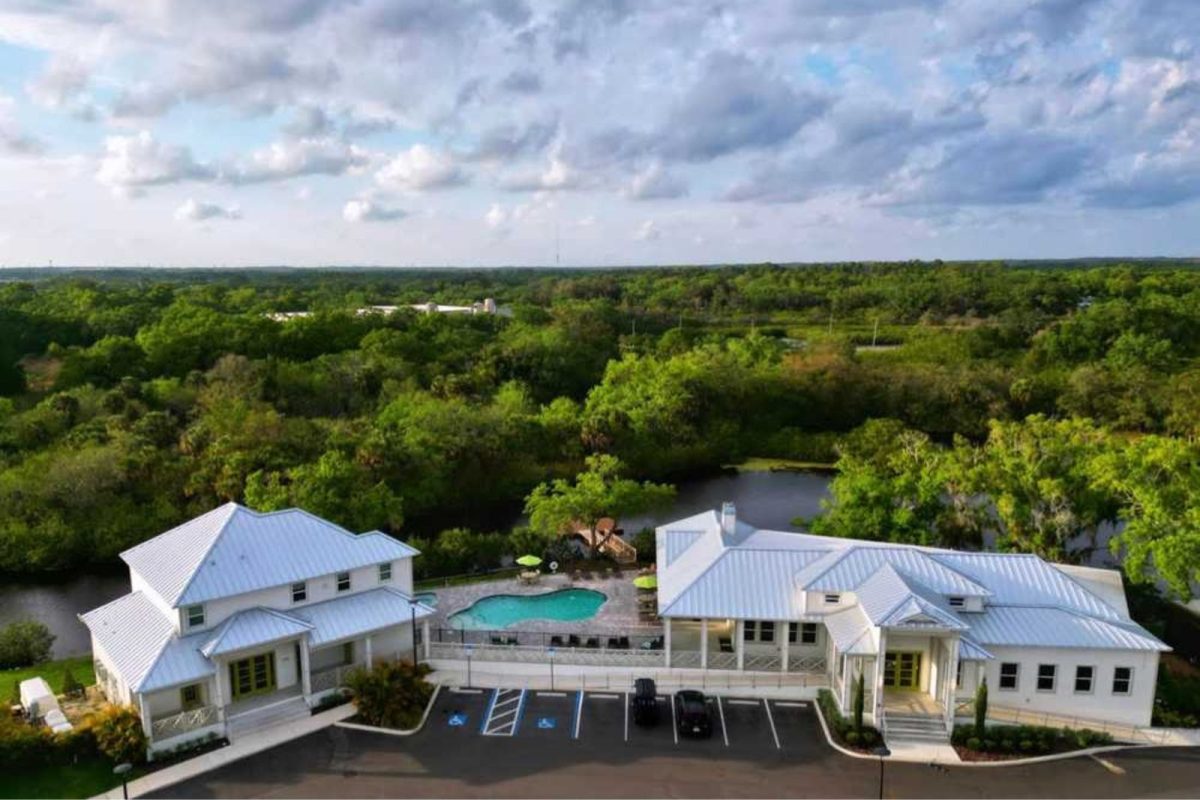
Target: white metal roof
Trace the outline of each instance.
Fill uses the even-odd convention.
[[[959,572],[933,559],[929,554],[918,549],[894,546],[890,547],[849,547],[843,550],[841,556],[819,574],[811,575],[805,583],[808,591],[842,591],[853,590],[886,563],[914,578],[934,591],[945,594],[965,596],[989,595],[988,589]]]
[[[675,530],[667,532],[665,539],[665,550],[663,563],[669,565],[676,561],[682,553],[704,535],[704,531],[682,531]]]
[[[961,630],[967,627],[951,613],[940,608],[938,603],[925,592],[916,581],[906,580],[891,563],[886,563],[857,588],[855,592],[860,606],[873,624],[880,627],[898,627],[918,624],[924,626],[933,625],[954,630]]]
[[[158,608],[141,591],[126,595],[80,616],[81,621],[87,626],[124,680],[135,691],[141,689],[141,685],[166,645],[175,635],[175,629]]]
[[[660,613],[685,617],[729,617],[747,619],[797,619],[803,615],[802,599],[794,583],[794,575],[808,563],[820,557],[822,553],[815,551],[778,551],[735,548],[724,551],[716,561],[669,604],[661,609]]]
[[[859,605],[828,615],[822,619],[839,652],[852,655],[869,655],[877,653],[878,647],[871,634],[871,623]]]
[[[970,633],[975,640],[985,646],[1022,646],[1167,651],[1168,647],[1147,632],[1132,623],[1119,624],[1061,608],[1024,606],[990,606],[983,612],[970,615]]]
[[[1010,605],[1047,605],[1067,607],[1092,615],[1108,619],[1120,619],[1118,611],[1077,582],[1035,555],[1028,554],[973,553],[945,551],[931,557],[987,585],[992,592],[991,603]]]
[[[416,555],[418,551],[380,532],[356,535],[341,527],[299,509],[261,513],[230,503],[122,553],[122,558],[173,608],[202,602]]]
[[[965,660],[991,660],[995,657],[980,645],[966,636],[961,636],[959,642],[960,646],[959,655],[960,659]]]
[[[312,624],[312,629],[309,634],[310,645],[315,648],[331,644],[376,630],[407,622],[414,618],[421,619],[434,613],[433,609],[409,598],[394,588],[385,586],[293,609],[288,614]]]
[[[206,678],[215,672],[214,663],[203,655],[200,649],[207,640],[209,633],[204,632],[183,637],[169,639],[156,661],[138,688],[141,692],[150,692],[169,687],[195,682]]]
[[[261,607],[257,607],[236,612],[220,624],[201,648],[201,652],[208,657],[225,654],[268,643],[301,636],[312,629],[312,624],[283,612]]]

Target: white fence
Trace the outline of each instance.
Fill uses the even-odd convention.
[[[434,678],[444,685],[480,688],[494,687],[565,691],[633,691],[634,680],[651,676],[661,693],[672,692],[681,689],[698,689],[708,692],[752,693],[769,690],[780,690],[793,694],[811,691],[814,697],[816,690],[828,686],[828,680],[821,675],[778,673],[750,673],[731,671],[682,671],[660,670],[650,673],[642,671],[608,670],[603,673],[584,673],[576,671],[555,671],[552,676],[549,668],[537,674],[480,670],[473,667],[469,673],[462,667],[454,671],[439,669]]]
[[[1164,745],[1180,743],[1175,729],[1142,727],[1110,722],[1083,717],[1062,715],[1003,706],[989,703],[987,711],[987,721],[991,724],[1024,725],[1065,728],[1076,730],[1087,729],[1109,733],[1118,742]],[[974,718],[974,699],[959,699],[955,706],[955,717]]]
[[[313,672],[310,679],[311,693],[316,694],[345,686],[346,677],[353,671],[360,668],[362,664],[346,664]]]
[[[215,724],[220,721],[217,706],[207,705],[159,719],[152,720],[151,731],[153,740],[163,740]]]

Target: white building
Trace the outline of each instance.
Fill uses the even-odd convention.
[[[1170,649],[1130,618],[1119,572],[1048,563],[1033,555],[965,552],[756,529],[738,519],[734,506],[727,503],[719,513],[711,511],[657,527],[658,609],[663,620],[667,667],[823,673],[843,711],[849,713],[853,681],[864,674],[866,716],[888,734],[888,713],[899,731],[915,716],[925,716],[942,738],[952,725],[957,702],[969,700],[985,676],[994,719],[1018,710],[1135,726],[1150,724],[1160,652]]]
[[[298,509],[260,514],[231,502],[120,554],[130,569],[131,593],[80,616],[91,632],[97,683],[111,701],[137,706],[154,751],[215,733],[228,737],[309,713],[309,706],[341,686],[349,669],[383,659],[413,658],[421,637],[416,625],[433,611],[412,598],[412,559],[418,551],[378,531],[358,535]]]

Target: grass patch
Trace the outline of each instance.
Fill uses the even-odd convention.
[[[69,669],[80,683],[87,685],[92,683],[93,673],[92,657],[88,655],[46,662],[33,666],[0,671],[0,699],[7,704],[13,695],[14,689],[21,681],[38,676],[43,677],[56,694],[60,691],[65,671]]]
[[[798,460],[781,458],[751,457],[738,464],[723,465],[723,468],[730,468],[742,472],[830,470],[834,468],[834,464],[829,462]]]
[[[70,765],[49,765],[17,770],[7,770],[0,777],[0,798],[88,798],[120,785],[120,781],[113,773],[113,765],[105,759],[85,759]],[[145,773],[145,767],[137,767],[128,775],[131,781]]]

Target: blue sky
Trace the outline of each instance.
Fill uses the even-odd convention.
[[[202,4],[173,0],[0,0],[0,265],[553,264],[557,229],[564,265],[872,259],[1196,255],[1200,244],[1200,3],[1193,0],[661,0],[352,0],[209,0]]]

